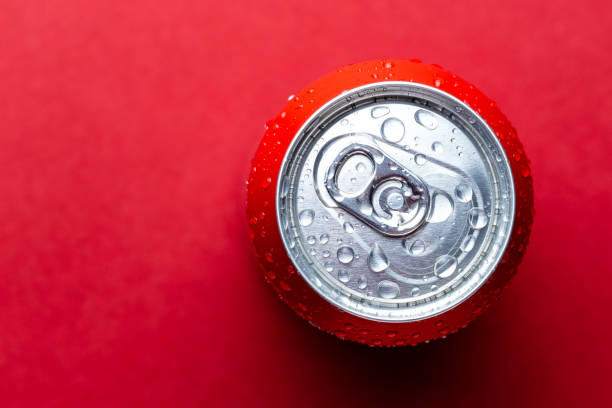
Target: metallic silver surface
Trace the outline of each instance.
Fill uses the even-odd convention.
[[[508,161],[496,137],[484,121],[464,103],[434,88],[412,83],[384,82],[353,89],[332,100],[313,115],[296,135],[282,163],[277,192],[277,215],[281,234],[288,253],[300,274],[323,297],[345,311],[368,319],[395,322],[420,320],[439,314],[459,304],[477,290],[493,272],[505,250],[514,220],[515,192]]]
[[[337,138],[327,144],[317,158],[315,165],[314,177],[318,182],[322,176],[327,191],[337,205],[382,234],[393,236],[403,236],[417,229],[424,221],[429,208],[430,198],[427,186],[413,173],[377,149],[376,140],[367,134],[349,134]],[[354,176],[346,183],[339,183],[344,177],[340,177],[351,171],[341,172],[348,165],[352,165]],[[356,191],[350,187],[355,184],[361,187]],[[362,159],[354,163],[356,156]],[[331,164],[326,166],[331,156]]]

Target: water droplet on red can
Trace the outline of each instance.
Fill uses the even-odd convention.
[[[530,173],[530,171],[528,167],[527,166],[523,166],[521,170],[521,175],[525,178],[529,177]]]
[[[271,177],[267,177],[262,181],[261,186],[264,189],[266,189],[271,185],[272,181]]]

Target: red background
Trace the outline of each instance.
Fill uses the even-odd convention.
[[[3,0],[0,9],[0,407],[131,406],[380,406],[387,404],[410,406],[612,405],[609,387],[612,358],[610,221],[612,200],[611,181],[612,8],[605,1],[427,2],[393,1],[348,2],[242,1],[45,1]],[[416,58],[441,64],[474,84],[497,102],[516,127],[533,165],[537,211],[531,242],[521,269],[499,303],[473,324],[449,338],[413,348],[375,349],[338,340],[307,325],[278,300],[257,271],[247,232],[244,199],[250,159],[263,132],[263,124],[283,107],[288,96],[321,75],[347,63],[384,57]]]

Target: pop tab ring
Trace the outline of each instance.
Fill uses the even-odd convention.
[[[301,276],[324,298],[346,312],[371,320],[393,322],[407,322],[430,318],[451,309],[475,292],[489,277],[499,262],[506,248],[514,220],[515,193],[510,165],[493,131],[469,106],[455,98],[432,87],[406,82],[386,82],[366,85],[347,92],[333,99],[312,115],[295,136],[281,164],[279,178],[287,185],[278,185],[276,209],[279,228],[286,250]],[[333,245],[319,239],[324,235],[331,237]]]
[[[320,192],[321,176],[327,191],[335,202],[327,206],[337,205],[382,234],[392,236],[404,236],[417,229],[424,221],[429,209],[430,200],[427,186],[415,175],[376,148],[376,144],[371,142],[371,135],[350,134],[336,139],[325,146],[322,153],[316,159],[314,176]],[[320,198],[325,201],[327,197],[320,194]],[[338,147],[347,146],[337,153]]]

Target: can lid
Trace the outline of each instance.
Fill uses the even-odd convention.
[[[497,138],[486,122],[467,105],[450,95],[432,87],[409,82],[385,82],[371,84],[348,91],[330,101],[311,116],[294,137],[281,166],[276,197],[277,218],[283,242],[292,261],[303,278],[325,299],[345,311],[372,320],[394,322],[414,321],[432,317],[456,306],[476,291],[491,275],[505,251],[514,220],[515,196],[513,180],[508,160]]]

